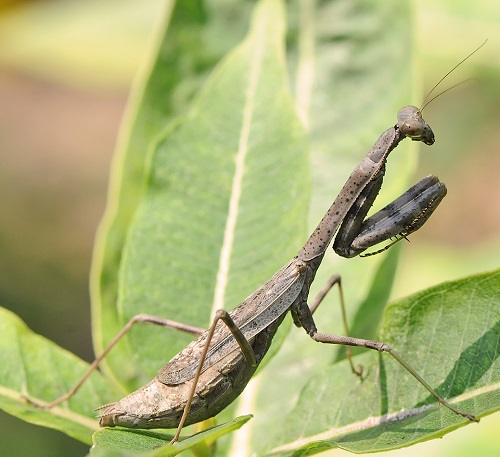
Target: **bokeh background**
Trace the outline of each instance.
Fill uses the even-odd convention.
[[[0,304],[18,314],[30,328],[89,361],[93,358],[90,334],[88,279],[94,235],[104,209],[112,152],[132,81],[151,40],[151,35],[164,6],[164,0],[91,0],[81,1],[59,0],[30,1],[0,0]],[[415,2],[419,25],[418,42],[424,86],[427,90],[456,63],[488,37],[488,44],[461,68],[454,81],[473,75],[477,80],[450,93],[426,109],[426,120],[431,120],[438,139],[431,152],[421,154],[419,175],[438,174],[448,187],[450,193],[429,224],[411,238],[411,249],[405,249],[393,294],[395,298],[443,281],[498,267],[500,256],[500,33],[500,4],[497,0],[435,2],[426,0]],[[0,411],[1,454],[8,456],[86,456],[89,448],[55,431],[29,425]],[[483,419],[480,425],[467,427],[438,440],[390,453],[392,457],[418,455],[435,456],[500,455],[499,414]],[[338,450],[327,455],[348,455]],[[416,278],[409,270],[422,272]]]

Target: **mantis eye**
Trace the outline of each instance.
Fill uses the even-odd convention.
[[[399,127],[402,132],[406,135],[410,137],[416,136],[420,136],[422,134],[423,130],[423,126],[421,122],[413,120],[408,120],[410,121],[403,122]]]
[[[414,141],[421,141],[428,145],[432,145],[435,140],[434,135],[432,130],[422,117],[419,109],[414,106],[408,106],[401,109],[398,113],[398,122],[397,126],[402,133]]]

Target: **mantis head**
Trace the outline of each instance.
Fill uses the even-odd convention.
[[[434,133],[431,128],[422,117],[421,112],[417,107],[409,105],[403,108],[398,113],[398,119],[397,128],[405,135],[415,141],[421,141],[428,145],[432,145],[435,141]]]

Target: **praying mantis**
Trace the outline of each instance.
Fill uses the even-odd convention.
[[[333,276],[327,288],[309,305],[308,301],[309,289],[328,247],[336,234],[333,248],[338,255],[352,257],[381,242],[393,239],[392,244],[418,230],[429,218],[446,194],[446,187],[434,175],[424,178],[387,206],[369,218],[365,219],[382,185],[387,157],[405,137],[431,146],[434,142],[434,134],[416,106],[407,106],[399,111],[397,124],[385,131],[351,174],[323,218],[299,252],[266,282],[229,313],[221,308],[216,312],[211,325],[207,330],[146,314],[140,314],[132,318],[95,361],[75,387],[65,395],[48,404],[29,401],[45,408],[50,408],[70,398],[118,341],[138,322],[145,322],[172,328],[195,335],[196,339],[164,365],[152,381],[115,403],[101,406],[100,425],[136,428],[177,428],[171,443],[178,441],[183,426],[202,421],[216,415],[238,397],[255,372],[271,344],[274,335],[289,310],[296,326],[302,327],[313,340],[322,343],[362,347],[388,353],[398,362],[446,408],[472,421],[478,421],[475,416],[457,409],[439,395],[407,362],[385,343],[346,336],[340,336],[318,332],[313,314],[330,288],[340,282],[340,275]],[[360,370],[355,368],[348,351],[348,358],[353,372],[361,376]],[[341,299],[345,323],[345,309]]]
[[[218,309],[208,330],[147,314],[140,314],[133,317],[89,367],[86,373],[68,393],[49,403],[26,397],[27,402],[43,408],[51,408],[72,397],[118,341],[139,321],[171,328],[191,334],[197,337],[162,367],[152,381],[118,401],[96,408],[103,411],[99,416],[100,426],[120,426],[132,428],[177,428],[170,444],[178,441],[183,427],[213,417],[234,401],[243,391],[270,347],[273,337],[289,311],[297,328],[301,326],[315,342],[360,347],[388,353],[405,369],[442,405],[454,413],[475,422],[480,420],[473,415],[455,408],[435,391],[407,362],[386,343],[349,336],[344,303],[339,275],[334,275],[313,301],[308,303],[309,290],[326,252],[333,239],[333,249],[340,257],[353,257],[382,242],[392,240],[383,249],[365,255],[372,255],[383,251],[422,227],[446,195],[446,187],[436,176],[429,176],[421,180],[391,203],[370,217],[366,217],[381,188],[388,156],[405,137],[431,146],[435,140],[433,131],[421,115],[422,108],[407,105],[398,112],[396,125],[385,131],[353,171],[321,221],[297,254],[260,287],[230,312]],[[340,289],[340,301],[346,335],[342,336],[318,332],[313,315],[327,293],[336,283]],[[362,369],[354,367],[349,349],[347,355],[351,370],[360,377]],[[433,89],[454,70],[485,44],[483,43],[442,78]]]

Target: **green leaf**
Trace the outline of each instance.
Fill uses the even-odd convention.
[[[205,5],[202,1],[195,0],[187,2],[176,2],[172,10],[172,3],[167,3],[163,16],[163,22],[158,34],[158,43],[151,51],[151,64],[147,58],[132,91],[119,136],[111,178],[108,205],[98,233],[93,259],[91,284],[94,350],[97,354],[101,353],[123,326],[123,320],[118,314],[118,275],[123,249],[131,220],[145,190],[146,163],[149,156],[148,152],[155,146],[162,131],[178,116],[186,113],[195,94],[199,89],[216,63],[241,37],[243,26],[247,21],[247,9],[228,4]],[[138,368],[129,363],[133,355],[127,345],[119,345],[111,352],[102,365],[107,375],[126,392],[138,386]],[[220,31],[223,27],[225,33],[222,41]],[[230,26],[226,19],[231,16]]]
[[[110,457],[114,456],[121,457],[131,456],[138,457],[159,457],[174,456],[187,449],[192,449],[195,455],[200,455],[201,449],[197,453],[196,446],[203,446],[207,447],[220,437],[237,429],[244,425],[252,416],[248,416],[239,417],[227,423],[205,430],[194,435],[173,445],[168,444],[174,435],[159,431],[142,431],[119,428],[115,429],[104,429],[95,433],[93,437],[94,446],[89,455],[92,457]]]
[[[357,453],[390,450],[441,436],[470,422],[439,405],[421,385],[388,355],[373,352],[354,358],[363,364],[365,373],[361,381],[354,379],[345,361],[321,371],[308,383],[291,415],[286,418],[282,435],[275,439],[267,455],[310,455],[321,450],[338,447]],[[436,391],[458,408],[481,417],[500,409],[500,301],[500,270],[455,281],[444,283],[394,303],[387,308],[380,333],[380,340],[386,342],[417,370]]]
[[[95,372],[76,395],[66,405],[47,410],[41,409],[30,404],[25,400],[24,395],[28,395],[37,399],[51,401],[67,392],[74,385],[89,366],[77,357],[46,339],[32,332],[19,318],[9,311],[0,308],[0,378],[0,407],[8,413],[32,423],[59,430],[79,440],[90,444],[91,433],[98,428],[95,418],[94,405],[106,403],[117,395],[99,373]]]
[[[218,66],[197,98],[187,116],[169,132],[154,152],[150,162],[151,171],[144,196],[137,209],[130,228],[121,267],[119,298],[124,323],[140,311],[207,328],[213,312],[219,308],[233,308],[275,272],[289,258],[293,256],[304,237],[304,221],[308,192],[308,158],[304,132],[297,119],[288,89],[283,40],[284,34],[283,12],[279,1],[263,1],[256,7],[250,31],[245,41]],[[193,338],[174,331],[144,326],[132,330],[129,342],[146,374],[142,382],[154,376],[160,366],[187,344]]]

